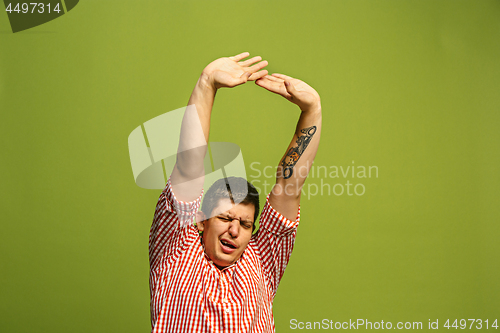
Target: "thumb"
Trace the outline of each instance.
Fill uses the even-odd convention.
[[[296,96],[297,91],[296,90],[292,83],[289,81],[285,80],[284,85],[285,83],[285,87],[288,93],[293,96]]]
[[[244,82],[248,81],[248,80],[252,74],[253,73],[248,72],[244,72],[240,77],[243,81]]]

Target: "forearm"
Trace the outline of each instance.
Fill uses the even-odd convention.
[[[210,119],[213,105],[217,89],[213,85],[210,79],[208,74],[203,71],[195,86],[188,102],[188,105],[195,105],[197,110],[198,115],[203,131],[205,142],[209,142],[208,141],[210,126]]]
[[[271,205],[284,216],[291,221],[295,221],[300,202],[300,197],[302,188],[312,165],[319,145],[321,130],[321,119],[322,121],[321,107],[302,112],[298,121],[294,135],[279,164],[276,176],[276,184],[273,189],[269,200]]]
[[[196,199],[201,191],[204,179],[204,160],[207,150],[207,145],[210,128],[210,121],[216,90],[211,84],[207,75],[203,72],[196,84],[191,95],[182,121],[180,138],[176,163],[171,176],[171,180],[174,192],[180,201],[190,201]]]
[[[276,183],[283,188],[285,194],[291,196],[300,196],[301,189],[307,177],[315,157],[319,145],[321,130],[321,122],[322,118],[321,107],[320,105],[316,107],[302,112],[297,124],[294,135],[281,160],[277,170],[276,179]]]

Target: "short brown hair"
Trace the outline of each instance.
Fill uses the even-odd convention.
[[[259,213],[260,206],[259,205],[259,194],[255,187],[245,179],[240,177],[228,177],[220,179],[213,183],[204,196],[201,210],[205,214],[206,218],[210,217],[212,212],[217,206],[220,199],[229,198],[234,203],[251,204],[255,207],[254,220],[254,228],[255,226],[255,222]]]

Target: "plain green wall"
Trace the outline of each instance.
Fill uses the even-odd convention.
[[[124,1],[81,1],[70,13],[36,28],[12,34],[6,14],[0,14],[1,210],[0,253],[0,332],[147,332],[149,328],[148,235],[159,191],[141,189],[134,184],[126,139],[132,130],[150,118],[185,105],[202,68],[214,59],[246,51],[270,61],[267,69],[300,78],[319,90],[323,106],[323,132],[315,166],[378,166],[378,178],[324,178],[325,183],[364,183],[365,195],[321,195],[302,198],[301,221],[293,254],[273,304],[277,332],[288,332],[290,319],[302,321],[365,319],[372,321],[423,321],[461,318],[500,319],[499,255],[500,188],[500,1],[476,1]],[[299,113],[291,103],[252,84],[218,92],[214,110],[211,141],[232,141],[240,146],[250,175],[252,162],[276,166],[290,139]],[[321,177],[310,178],[305,185],[321,184]]]

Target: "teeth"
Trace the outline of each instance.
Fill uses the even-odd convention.
[[[234,246],[228,242],[223,240],[222,239],[221,243],[226,246],[233,248],[234,248]]]

